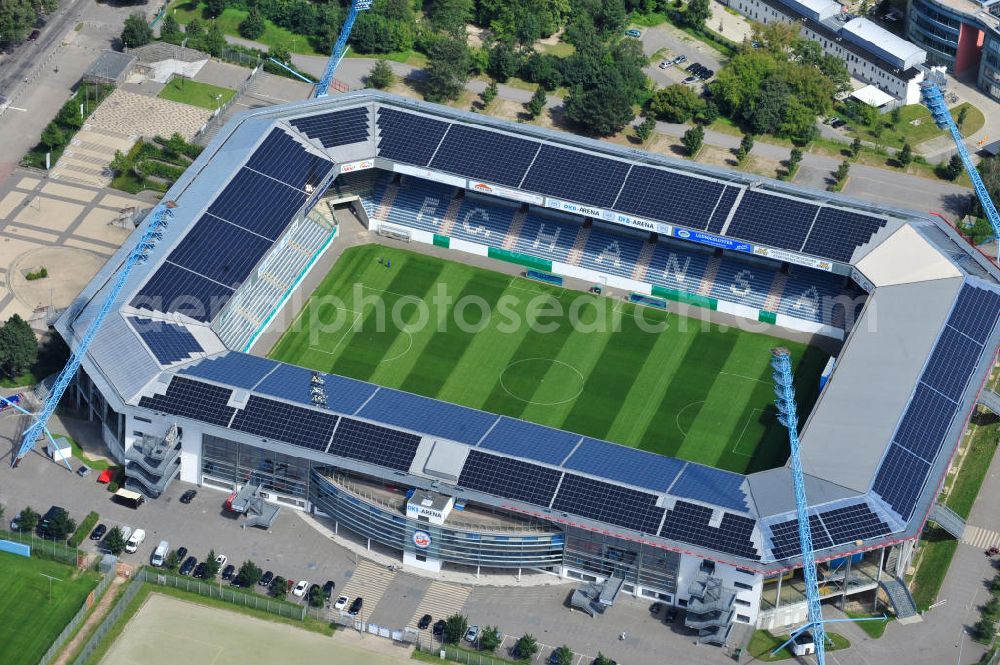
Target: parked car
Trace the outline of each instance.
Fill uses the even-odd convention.
[[[207,571],[207,566],[205,562],[199,562],[195,568],[193,573],[193,577],[200,579],[205,579]]]
[[[659,63],[659,68],[664,70],[669,68],[673,66],[673,62],[672,61],[664,60]]]
[[[305,593],[309,586],[309,582],[305,580],[301,580],[295,585],[293,589],[293,595],[297,597],[303,597]]]
[[[444,619],[440,619],[433,624],[432,631],[433,635],[438,636],[443,635],[446,624],[446,622]]]
[[[15,517],[15,518],[11,520],[10,525],[10,531],[16,533],[20,533],[20,526],[19,519]]]
[[[232,563],[228,565],[226,565],[222,572],[222,580],[227,581],[232,580],[235,574],[235,567]]]
[[[107,527],[103,523],[97,525],[90,534],[89,539],[93,541],[99,541],[103,538],[107,531]]]
[[[186,558],[181,566],[179,571],[181,575],[187,575],[191,574],[198,564],[197,559],[192,556]]]
[[[242,588],[244,585],[242,578],[238,575],[234,575],[231,579],[230,583],[232,587],[237,588]]]
[[[683,55],[677,55],[673,60],[673,64],[678,65],[683,63],[687,61],[687,56]]]
[[[184,561],[186,556],[188,552],[187,548],[182,546],[177,549],[177,557],[178,561]]]
[[[431,625],[432,620],[432,616],[430,614],[426,614],[421,617],[418,623],[418,629],[423,630],[427,628]]]
[[[339,611],[344,609],[348,604],[349,600],[348,596],[340,595],[334,605],[334,609]]]
[[[91,473],[91,469],[85,465],[81,465],[77,470],[77,474],[81,477],[87,477]]]
[[[480,627],[477,625],[470,625],[464,637],[467,642],[474,643],[479,636],[480,632]]]
[[[29,41],[33,41],[37,40],[40,35],[40,29],[33,29],[29,35],[27,39]]]
[[[136,529],[126,543],[125,550],[126,553],[135,553],[144,541],[146,533],[143,529]]]
[[[227,555],[221,554],[216,557],[216,562],[220,569],[224,567],[228,560]]]
[[[847,120],[839,119],[831,123],[831,127],[836,128],[834,129],[839,128],[847,124]]]
[[[658,615],[663,608],[663,603],[659,602],[653,602],[649,608],[649,612],[653,615]]]
[[[193,489],[189,489],[182,494],[180,498],[180,502],[184,504],[189,504],[197,494],[197,491]]]
[[[270,587],[271,584],[274,578],[273,572],[268,570],[263,574],[258,583],[264,587]]]
[[[696,76],[689,76],[682,81],[683,84],[692,84],[696,83],[700,79]]]
[[[68,513],[65,509],[58,506],[52,505],[40,519],[36,528],[38,535],[44,538],[49,538],[49,532],[48,534],[49,525],[58,513]]]
[[[664,621],[668,624],[672,624],[676,620],[678,612],[676,608],[670,608],[667,613]]]
[[[363,597],[359,597],[354,599],[349,608],[348,613],[353,616],[361,612],[363,605]]]
[[[628,29],[625,34],[630,37],[637,38],[641,37],[641,31],[637,29]]]
[[[331,599],[333,590],[335,589],[335,584],[331,579],[325,582],[322,588],[324,597],[328,601]]]
[[[169,552],[169,542],[164,540],[158,544],[151,557],[151,564],[156,567],[162,567],[165,563],[166,558]]]

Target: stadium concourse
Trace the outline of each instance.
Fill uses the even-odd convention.
[[[869,597],[884,587],[901,618],[915,611],[901,577],[933,502],[1000,342],[997,268],[935,219],[517,124],[367,91],[245,113],[228,124],[166,196],[178,205],[152,260],[133,271],[122,297],[85,357],[73,395],[100,422],[111,454],[126,464],[127,485],[155,497],[174,480],[234,492],[266,522],[276,506],[310,511],[396,552],[405,567],[539,571],[587,581],[612,579],[625,591],[686,608],[686,621],[702,641],[724,645],[737,622],[773,628],[805,618],[791,480],[785,467],[743,475],[266,358],[257,340],[295,320],[291,296],[338,238],[338,214],[347,208],[373,232],[418,247],[424,244],[526,267],[546,283],[572,278],[610,287],[651,308],[700,308],[843,341],[836,363],[799,436],[824,598]],[[95,313],[129,242],[56,324],[73,345]]]

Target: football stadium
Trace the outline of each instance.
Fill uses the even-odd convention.
[[[916,611],[902,578],[926,521],[960,532],[961,518],[934,502],[1000,344],[1000,272],[937,218],[380,93],[363,91],[243,113],[226,126],[166,196],[171,211],[87,352],[71,394],[101,424],[105,443],[126,468],[127,486],[155,500],[174,480],[211,488],[250,525],[268,526],[284,510],[305,510],[329,522],[338,535],[394,555],[407,568],[569,577],[582,583],[572,602],[589,613],[625,592],[682,607],[703,642],[724,643],[735,622],[773,628],[803,621],[807,614],[786,430],[774,402],[773,348],[792,357],[810,521],[824,600],[886,594],[901,618]],[[118,269],[147,232],[146,220],[55,324],[75,347],[112,288]]]

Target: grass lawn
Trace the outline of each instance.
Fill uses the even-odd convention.
[[[191,80],[181,76],[176,76],[171,78],[165,87],[159,93],[158,97],[190,105],[213,110],[227,103],[236,94],[235,90]]]
[[[796,657],[787,647],[773,656],[771,652],[785,642],[789,638],[788,634],[776,636],[765,630],[756,630],[752,636],[747,649],[752,658],[764,662],[773,662]],[[826,652],[841,650],[849,647],[850,643],[848,639],[836,633],[826,633],[829,640],[826,648]]]
[[[877,639],[882,637],[890,620],[864,621],[859,621],[855,624],[872,638]],[[865,619],[876,618],[881,619],[881,615],[874,615],[866,613],[852,612],[846,612],[847,616],[853,619]]]
[[[919,143],[944,134],[944,130],[937,127],[933,120],[929,110],[923,105],[913,104],[901,108],[900,121],[882,130],[880,137],[876,138],[869,128],[857,126],[852,123],[850,135],[859,137],[864,140],[895,148],[901,148],[904,143],[908,143],[915,148]],[[965,123],[959,128],[964,136],[968,136],[981,129],[985,122],[983,114],[979,109],[967,102],[951,109],[951,114],[956,121],[961,108],[970,107]],[[885,115],[881,118],[891,122],[891,115]]]
[[[0,614],[4,619],[0,624],[0,663],[7,665],[35,665],[69,621],[80,609],[90,591],[96,587],[99,579],[96,573],[78,573],[74,567],[36,558],[27,558],[0,552],[0,600]],[[52,582],[52,596],[49,600],[49,580],[41,575],[49,575],[62,581]]]
[[[970,513],[1000,440],[1000,425],[994,423],[988,425],[974,426],[972,438],[960,469],[948,494],[946,505],[966,520]]]
[[[269,46],[283,46],[293,53],[328,56],[329,53],[314,50],[312,44],[306,36],[296,34],[286,29],[275,25],[269,20],[265,19],[265,30],[262,36],[253,41]],[[170,7],[169,11],[174,12],[175,17],[180,24],[185,25],[193,18],[206,21],[213,20],[206,12],[204,3],[196,2],[192,0],[181,0]],[[228,6],[220,16],[214,19],[224,34],[240,37],[238,26],[248,15],[247,11]]]
[[[788,456],[786,434],[774,416],[769,348],[779,344],[789,347],[795,359],[798,393],[803,412],[810,410],[818,391],[818,378],[828,356],[813,347],[730,328],[724,330],[701,321],[550,286],[411,252],[372,245],[347,249],[296,320],[270,354],[277,359],[451,402],[738,472],[770,468],[782,464]],[[377,262],[380,256],[391,260],[391,270]],[[441,292],[453,300],[439,307]],[[459,310],[467,326],[457,324]],[[529,311],[549,312],[533,318]],[[580,323],[571,326],[571,313]]]
[[[950,535],[938,528],[933,528],[920,539],[920,557],[916,571],[910,583],[912,594],[918,610],[923,611],[936,601],[939,590],[957,547],[957,541]]]
[[[86,456],[79,444],[69,436],[64,434],[53,436],[60,436],[68,440],[71,446],[73,457],[81,462],[90,469],[100,471],[117,466],[103,459],[93,460]]]

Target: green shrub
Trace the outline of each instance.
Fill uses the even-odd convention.
[[[78,547],[93,529],[99,520],[98,513],[91,511],[80,524],[70,538],[68,544],[72,547]]]
[[[32,281],[44,278],[48,276],[48,272],[46,267],[42,266],[37,270],[28,272],[25,276],[26,280]]]

